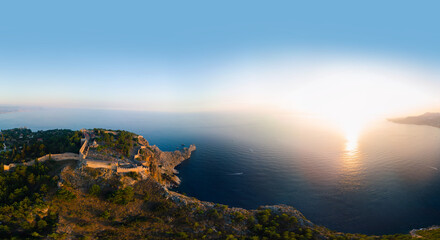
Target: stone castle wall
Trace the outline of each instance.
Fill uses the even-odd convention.
[[[85,163],[87,163],[84,165],[91,168],[95,168],[112,169],[116,169],[117,167],[118,166],[114,163],[108,161],[104,161],[92,159],[87,159]]]
[[[123,167],[119,167],[116,162],[112,161],[105,161],[89,158],[87,158],[88,150],[89,146],[89,140],[85,139],[81,147],[78,154],[76,153],[49,154],[46,155],[37,159],[40,163],[46,161],[50,159],[55,161],[74,160],[78,160],[83,161],[84,165],[88,167],[93,168],[113,169],[118,173],[139,172],[144,171],[148,171],[148,168],[144,166],[139,166],[128,168]],[[13,168],[17,166],[22,165],[30,166],[35,164],[35,160],[34,160],[23,163],[12,163],[8,165],[4,165],[4,170],[8,171]],[[134,158],[140,157],[140,153],[141,149],[147,148],[145,146],[141,146]],[[114,134],[116,132],[110,132]]]
[[[135,160],[139,158],[140,159],[141,158],[141,154],[140,153],[142,149],[146,149],[146,146],[141,146],[138,150],[136,155],[134,157]]]
[[[117,167],[116,171],[118,172],[116,173],[123,173],[134,172],[138,172],[147,171],[145,170],[149,169],[143,166],[136,166],[138,167],[128,168]]]
[[[48,154],[42,157],[38,158],[38,161],[43,162],[49,160],[49,158],[50,158],[55,161],[72,160],[78,160],[79,158],[79,154],[73,153],[63,153],[61,154]]]
[[[87,151],[86,150],[88,146],[88,141],[86,138],[82,146],[79,151],[79,155],[80,159],[85,159],[87,155]]]
[[[42,157],[36,159],[40,162],[44,162],[50,159],[55,161],[74,160],[78,160],[79,158],[79,154],[73,153],[64,153],[60,154],[48,154]],[[21,165],[30,166],[35,164],[35,160],[33,160],[23,163],[13,163],[6,165],[4,165],[4,170],[7,171],[11,170],[11,169]]]

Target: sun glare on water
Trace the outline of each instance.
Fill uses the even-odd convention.
[[[345,132],[344,132],[346,140],[345,149],[346,152],[351,155],[354,155],[357,149],[358,145],[358,140],[360,132],[360,129],[345,129]]]
[[[334,125],[339,131],[345,139],[345,148],[344,150],[348,155],[353,156],[357,154],[358,143],[359,139],[369,123],[375,119],[371,116],[364,116],[360,115],[356,116],[352,116],[344,114],[340,114],[341,118],[327,118],[328,121],[332,121]]]
[[[436,100],[435,96],[421,86],[416,81],[419,77],[411,75],[403,71],[390,70],[383,67],[359,66],[347,64],[341,66],[333,66],[316,73],[301,87],[294,92],[292,101],[298,110],[319,116],[325,124],[338,128],[340,132],[344,135],[346,142],[344,151],[351,155],[355,155],[357,151],[359,138],[367,125],[372,122],[379,119],[384,119],[395,116],[397,114],[402,114],[406,111],[415,109],[432,104]]]

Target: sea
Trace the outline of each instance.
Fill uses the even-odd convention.
[[[0,114],[0,129],[26,127],[33,130],[99,128],[128,130],[144,136],[150,143],[165,151],[174,151],[194,143],[197,149],[190,158],[177,167],[182,184],[174,190],[199,199],[247,209],[255,209],[262,205],[286,204],[300,210],[310,221],[337,231],[370,234],[408,233],[411,229],[440,224],[440,129],[427,126],[396,124],[383,119],[379,119],[365,127],[355,138],[348,139],[341,131],[322,120],[317,120],[315,116],[295,113],[239,113],[235,112],[217,113],[166,113],[131,111],[67,109],[39,109]]]

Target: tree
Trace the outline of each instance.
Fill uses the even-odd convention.
[[[64,188],[63,188],[59,190],[58,189],[57,196],[58,198],[68,201],[76,198],[76,195],[68,190]]]
[[[99,185],[95,184],[93,185],[92,186],[89,191],[89,194],[96,197],[99,197],[101,193],[101,189]]]
[[[124,205],[128,204],[129,202],[134,200],[134,192],[133,188],[129,186],[125,188],[119,189],[114,193],[111,199],[111,201],[117,204]]]
[[[28,178],[28,182],[30,185],[34,185],[35,183],[35,176],[32,172],[31,174],[29,174]]]
[[[41,220],[38,221],[37,224],[38,229],[42,230],[42,229],[46,228],[47,224],[48,226],[47,222],[41,219]]]

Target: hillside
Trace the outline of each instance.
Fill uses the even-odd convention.
[[[440,113],[435,113],[427,112],[427,113],[417,116],[411,116],[403,118],[396,118],[390,119],[388,120],[397,123],[407,124],[424,125],[440,128]]]
[[[293,207],[283,205],[271,206],[263,206],[255,210],[247,210],[199,200],[169,190],[169,186],[178,184],[180,180],[175,176],[174,168],[181,162],[189,158],[195,146],[172,152],[163,152],[156,146],[151,146],[143,137],[130,132],[99,129],[82,130],[82,145],[76,158],[68,159],[54,155],[29,164],[16,165],[8,171],[0,171],[0,235],[2,239],[168,239],[341,239],[412,239],[410,234],[400,234],[389,236],[369,236],[358,234],[338,233],[312,223]],[[437,229],[414,231],[413,236],[428,239],[435,239]],[[7,149],[14,149],[13,143]],[[7,159],[1,158],[3,165]],[[9,139],[9,144],[15,142]]]

